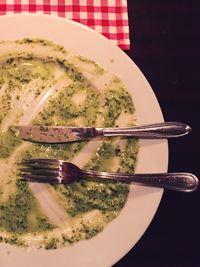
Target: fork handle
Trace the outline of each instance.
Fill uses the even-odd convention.
[[[96,134],[102,135],[106,137],[119,136],[127,136],[146,139],[144,138],[152,139],[150,138],[155,139],[155,138],[159,139],[168,138],[173,138],[183,136],[187,134],[192,130],[190,126],[180,122],[166,122],[162,123],[159,123],[141,126],[135,126],[131,128],[99,128],[99,133]],[[98,127],[97,129],[96,127],[97,131],[98,133]]]
[[[198,186],[199,182],[196,176],[190,173],[163,173],[141,174],[135,174],[115,173],[99,172],[87,170],[82,170],[83,178],[111,179],[126,182],[132,182],[145,185],[146,186],[158,187],[178,191],[187,192],[191,192],[196,190]]]

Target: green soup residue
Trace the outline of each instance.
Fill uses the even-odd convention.
[[[35,246],[39,248],[53,249],[74,243],[82,239],[90,239],[105,228],[107,223],[116,218],[125,204],[129,193],[129,185],[125,183],[106,181],[99,182],[83,180],[67,185],[46,185],[46,189],[55,203],[60,207],[66,219],[64,223],[59,224],[51,217],[38,198],[28,182],[22,181],[18,169],[18,163],[22,160],[28,158],[55,158],[73,162],[77,157],[87,150],[92,141],[77,142],[60,144],[42,144],[30,143],[20,140],[13,125],[24,124],[45,126],[52,125],[75,126],[117,127],[134,124],[134,107],[131,96],[119,78],[111,73],[109,78],[98,87],[95,81],[99,79],[103,81],[106,70],[93,61],[83,56],[73,56],[61,46],[53,43],[52,41],[26,38],[22,40],[15,41],[1,42],[2,50],[0,57],[0,241],[21,246]],[[90,149],[92,153],[87,153],[87,160],[84,155],[80,160],[81,167],[99,171],[109,171],[134,172],[137,159],[138,141],[134,139],[106,138]],[[9,46],[9,51],[5,50]]]

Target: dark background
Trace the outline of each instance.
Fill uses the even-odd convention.
[[[200,57],[200,15],[200,1],[168,0],[128,0],[129,19],[131,42],[131,49],[127,53],[134,61],[145,75],[152,87],[157,97],[163,112],[166,121],[179,121],[187,123],[194,129],[189,136],[174,140],[169,142],[169,172],[184,171],[191,172],[199,176],[200,162],[200,69],[199,61]],[[200,210],[199,206],[200,202],[200,188],[198,192],[192,193],[184,193],[165,191],[164,195],[158,210],[151,224],[143,236],[131,251],[113,267],[168,266],[192,267],[195,266],[200,266]]]

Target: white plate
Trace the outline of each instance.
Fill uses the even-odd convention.
[[[72,246],[52,251],[40,250],[32,249],[28,252],[23,249],[3,244],[0,244],[0,267],[7,267],[14,266],[17,267],[41,267],[45,266],[52,267],[77,267],[81,266],[94,267],[98,267],[111,266],[126,254],[136,243],[141,237],[147,228],[155,214],[161,199],[163,191],[162,189],[150,188],[139,186],[131,186],[129,197],[127,203],[119,216],[107,226],[105,230],[92,239],[85,241],[81,241]],[[136,109],[137,124],[143,124],[163,121],[162,113],[157,100],[149,84],[139,69],[126,54],[104,37],[90,29],[77,23],[56,17],[45,15],[23,15],[15,15],[0,17],[0,40],[10,40],[19,39],[25,37],[32,37],[49,38],[63,45],[68,49],[72,49],[76,51],[80,54],[86,55],[118,75],[124,82],[132,95]],[[136,172],[163,172],[167,171],[168,159],[168,148],[167,141],[148,141],[140,141],[140,147],[139,158]]]

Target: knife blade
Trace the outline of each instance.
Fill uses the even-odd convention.
[[[44,143],[60,143],[85,140],[89,138],[93,138],[97,136],[97,132],[95,128],[91,127],[76,127],[48,126],[17,126],[17,135],[24,140],[35,142]]]
[[[97,137],[110,137],[114,136],[125,137],[131,137],[147,139],[154,139],[173,138],[183,136],[187,134],[191,131],[191,127],[186,124],[179,122],[166,122],[162,123],[159,123],[147,125],[131,127],[121,128],[105,128],[83,127],[76,127],[54,126],[16,126],[17,131],[17,135],[24,140],[33,142],[48,143],[61,143],[77,141],[85,140]]]

